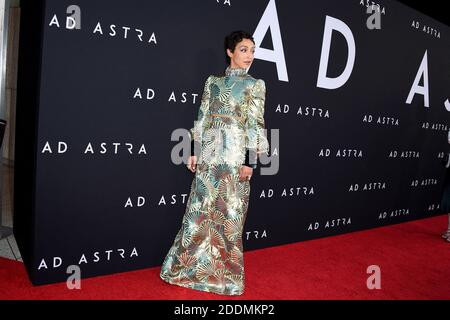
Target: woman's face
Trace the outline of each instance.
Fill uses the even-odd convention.
[[[227,49],[227,53],[231,60],[230,64],[231,68],[244,68],[246,69],[250,67],[252,63],[254,58],[255,46],[252,40],[248,39],[244,39],[235,45],[234,53],[229,50],[231,49]]]

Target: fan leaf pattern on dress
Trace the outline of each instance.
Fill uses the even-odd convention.
[[[205,84],[198,120],[191,132],[197,141],[201,141],[201,156],[191,186],[181,227],[163,263],[160,274],[161,278],[171,283],[195,289],[229,295],[237,295],[244,293],[244,282],[245,278],[242,234],[247,212],[250,192],[250,181],[239,181],[239,171],[245,157],[246,148],[255,147],[261,152],[268,151],[268,142],[264,135],[264,111],[265,85],[262,80],[258,80],[238,70],[237,75],[221,77],[210,76]],[[222,116],[215,116],[211,113],[216,113]]]

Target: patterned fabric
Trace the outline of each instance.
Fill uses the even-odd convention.
[[[228,65],[224,76],[209,76],[205,84],[197,119],[194,123],[194,127],[190,130],[191,137],[202,146],[196,170],[181,227],[162,265],[160,277],[169,283],[198,290],[227,295],[241,295],[244,291],[244,268],[242,235],[248,207],[250,188],[250,181],[239,181],[239,167],[244,163],[246,149],[250,148],[260,153],[268,153],[269,145],[264,130],[265,84],[263,80],[256,80],[242,68],[232,68]]]

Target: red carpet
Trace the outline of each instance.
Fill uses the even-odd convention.
[[[164,283],[159,277],[159,267],[148,269],[82,280],[82,290],[68,290],[64,283],[37,287],[33,287],[27,277],[22,263],[0,258],[0,299],[187,299],[316,299],[450,299],[450,243],[444,241],[440,235],[447,225],[447,215],[437,217],[315,240],[245,252],[246,290],[242,296],[228,297],[196,291]],[[378,265],[381,269],[381,290],[369,290],[365,284],[369,275],[365,272],[370,265]]]

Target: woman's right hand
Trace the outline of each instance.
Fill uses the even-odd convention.
[[[190,171],[194,172],[196,171],[197,161],[197,157],[195,156],[189,156],[187,163],[187,167]]]

